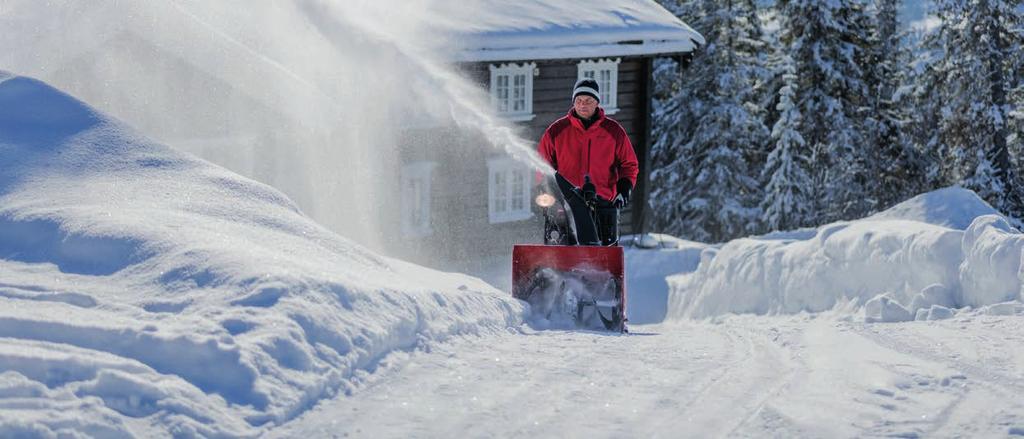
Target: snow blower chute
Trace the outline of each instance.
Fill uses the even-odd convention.
[[[594,194],[588,175],[583,190],[575,186],[556,172],[557,190],[542,190],[536,201],[544,212],[544,245],[514,245],[512,257],[512,284],[514,297],[529,302],[534,318],[555,326],[569,324],[576,327],[626,332],[626,303],[624,255],[622,247],[618,246],[617,227],[609,227],[601,222],[617,221],[618,209]]]

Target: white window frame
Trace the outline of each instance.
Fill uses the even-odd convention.
[[[496,158],[488,160],[488,216],[491,224],[530,219],[533,215],[531,208],[531,172],[530,168],[510,158]],[[521,181],[521,186],[517,188],[515,182],[517,178]],[[514,206],[519,203],[518,209]]]
[[[618,84],[618,67],[622,58],[616,58],[614,59],[582,60],[578,65],[578,76],[577,80],[587,77],[593,78],[598,81],[601,95],[600,104],[607,115],[618,113],[619,109],[617,104]],[[608,71],[610,77],[606,83],[599,79],[601,71]]]
[[[538,72],[535,63],[525,63],[521,64],[508,63],[499,65],[490,64],[489,68],[490,72],[490,93],[492,108],[500,115],[512,121],[528,121],[534,119],[533,108],[533,78]],[[522,80],[523,108],[518,110],[513,109],[516,87],[515,82],[518,78]],[[501,92],[504,86],[504,93]],[[505,81],[499,84],[501,80]]]
[[[402,231],[406,236],[421,237],[430,236],[433,232],[431,222],[431,182],[436,162],[415,162],[404,165],[401,171],[400,186],[402,211],[401,216],[401,225]],[[422,182],[415,194],[412,185],[416,181]]]

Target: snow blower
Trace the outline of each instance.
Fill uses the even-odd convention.
[[[626,299],[623,249],[618,244],[617,227],[603,227],[599,210],[614,208],[594,195],[589,176],[585,178],[584,189],[576,187],[557,172],[554,177],[557,190],[542,190],[535,200],[544,213],[544,245],[514,245],[512,257],[512,285],[514,297],[529,302],[533,317],[554,326],[566,324],[581,328],[627,332],[625,315]]]

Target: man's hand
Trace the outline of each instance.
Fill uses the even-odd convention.
[[[624,178],[617,181],[617,194],[612,201],[613,207],[620,209],[629,203],[632,187],[630,180]]]

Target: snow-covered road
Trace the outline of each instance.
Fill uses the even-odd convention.
[[[572,331],[545,331],[462,338],[411,354],[397,354],[350,395],[330,400],[273,433],[281,437],[363,436],[370,437],[542,437],[557,432],[564,437],[750,437],[957,436],[985,437],[1024,434],[1024,355],[1019,350],[1024,318],[974,315],[946,321],[891,324],[867,324],[826,317],[730,317],[711,322],[688,322],[638,327],[628,336]]]

